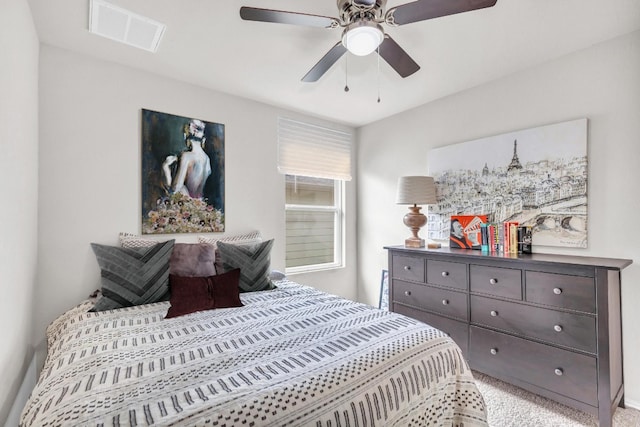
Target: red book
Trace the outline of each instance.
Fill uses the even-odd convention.
[[[503,231],[504,235],[503,240],[503,252],[506,253],[510,252],[510,240],[509,235],[510,237],[510,231],[509,222],[504,222],[503,225]]]

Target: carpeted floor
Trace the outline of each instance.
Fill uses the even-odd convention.
[[[490,427],[569,427],[598,426],[596,417],[554,402],[545,398],[528,392],[495,379],[474,371],[474,376],[477,381],[478,387],[483,395],[488,408],[488,419]],[[613,427],[640,427],[640,411],[629,408],[617,408],[614,415]]]

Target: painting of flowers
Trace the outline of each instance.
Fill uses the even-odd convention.
[[[142,234],[224,232],[224,146],[225,140],[224,125],[189,117],[185,117],[142,109]]]

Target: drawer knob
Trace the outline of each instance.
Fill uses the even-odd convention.
[[[561,332],[563,331],[563,327],[560,325],[556,325],[555,324],[554,329],[557,332]]]
[[[563,370],[560,368],[556,368],[554,371],[557,376],[562,376],[563,374]]]
[[[405,296],[409,296],[411,295],[411,291],[406,291],[404,292]]]
[[[442,303],[443,305],[447,305],[449,304],[449,300],[445,299],[443,301],[442,299]]]
[[[404,270],[408,271],[411,270],[411,266],[406,265],[405,267],[404,265]]]
[[[449,276],[449,272],[448,271],[444,271],[441,273],[442,277],[446,277]]]
[[[554,294],[558,295],[562,294],[562,289],[557,287],[553,289]]]
[[[490,352],[492,355],[496,355],[498,353],[498,349],[494,348],[492,348],[491,347]]]
[[[498,283],[498,279],[494,278],[493,278],[489,280],[490,284],[494,285]]]
[[[496,317],[498,316],[498,312],[494,310],[493,309],[490,313],[490,314],[492,317]]]

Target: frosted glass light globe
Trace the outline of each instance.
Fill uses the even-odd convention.
[[[352,54],[359,56],[365,56],[376,50],[385,37],[380,25],[366,21],[358,21],[347,28],[344,33],[342,39],[343,44]]]

